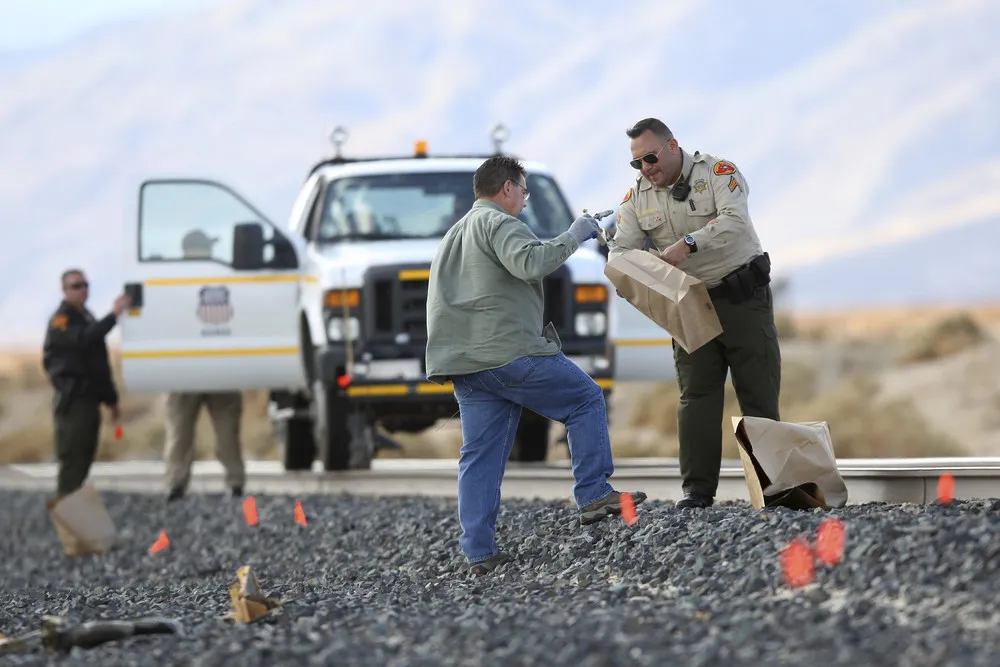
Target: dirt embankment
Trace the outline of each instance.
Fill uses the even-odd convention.
[[[783,364],[781,414],[785,421],[828,421],[838,457],[907,457],[961,455],[1000,455],[1000,307],[970,309],[858,312],[818,316],[782,316],[781,323]],[[0,464],[52,460],[51,391],[42,373],[38,351],[12,351],[0,356]],[[675,456],[677,451],[676,384],[621,383],[613,394],[611,432],[616,457]],[[163,401],[159,395],[124,395],[122,404],[124,439],[115,441],[110,427],[103,429],[99,458],[104,460],[160,458],[163,445]],[[404,452],[383,452],[383,456],[457,457],[462,440],[457,417],[419,435],[398,435]],[[278,454],[267,418],[266,392],[246,392],[243,422],[244,447],[248,458],[276,458]],[[725,457],[737,457],[729,416],[738,414],[738,404],[731,384],[727,385],[723,425]],[[199,457],[211,457],[214,440],[208,415],[202,414],[197,429]],[[564,444],[552,447],[550,458],[563,460],[567,455]],[[564,433],[559,425],[553,429],[553,442]]]

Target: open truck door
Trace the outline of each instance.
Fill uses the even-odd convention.
[[[298,329],[298,294],[301,287],[302,251],[266,217],[231,188],[208,180],[147,180],[140,186],[137,219],[126,226],[123,274],[133,305],[121,323],[123,385],[129,392],[216,391],[305,387]]]

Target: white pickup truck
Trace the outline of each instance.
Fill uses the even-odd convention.
[[[421,141],[412,154],[399,157],[351,158],[340,154],[347,132],[338,127],[331,136],[337,153],[311,167],[284,227],[274,224],[246,199],[223,183],[195,178],[145,180],[140,187],[137,219],[126,225],[123,275],[134,306],[122,323],[122,358],[124,389],[131,392],[269,390],[275,429],[287,470],[310,469],[317,458],[325,470],[368,469],[379,445],[387,439],[375,430],[419,432],[458,412],[451,386],[428,383],[423,370],[426,337],[425,304],[429,266],[440,238],[473,205],[472,175],[487,156],[431,156]],[[544,280],[546,319],[557,326],[566,353],[610,393],[616,379],[660,380],[673,378],[669,336],[616,295],[603,272],[605,258],[592,240]],[[520,217],[542,239],[564,232],[575,216],[551,172],[543,165],[525,160],[532,197]],[[525,409],[511,459],[538,462],[547,456],[550,422]],[[499,153],[504,127],[494,129],[495,150]]]

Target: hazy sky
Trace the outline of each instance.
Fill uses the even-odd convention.
[[[52,46],[105,23],[120,20],[127,20],[221,4],[225,0],[0,0],[0,14],[4,19],[0,24],[0,51],[21,50]]]

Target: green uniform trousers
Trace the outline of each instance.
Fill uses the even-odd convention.
[[[101,422],[99,402],[86,398],[76,398],[71,400],[63,411],[54,410],[54,421],[55,452],[59,467],[57,482],[57,492],[60,496],[69,494],[78,489],[86,479],[97,452]]]
[[[682,478],[682,488],[685,493],[715,496],[718,486],[722,452],[723,411],[727,371],[730,372],[742,415],[779,420],[780,353],[773,313],[773,297],[769,286],[756,288],[754,296],[735,305],[725,296],[712,299],[724,333],[690,354],[674,343],[675,370],[681,394],[678,406],[679,461]]]

